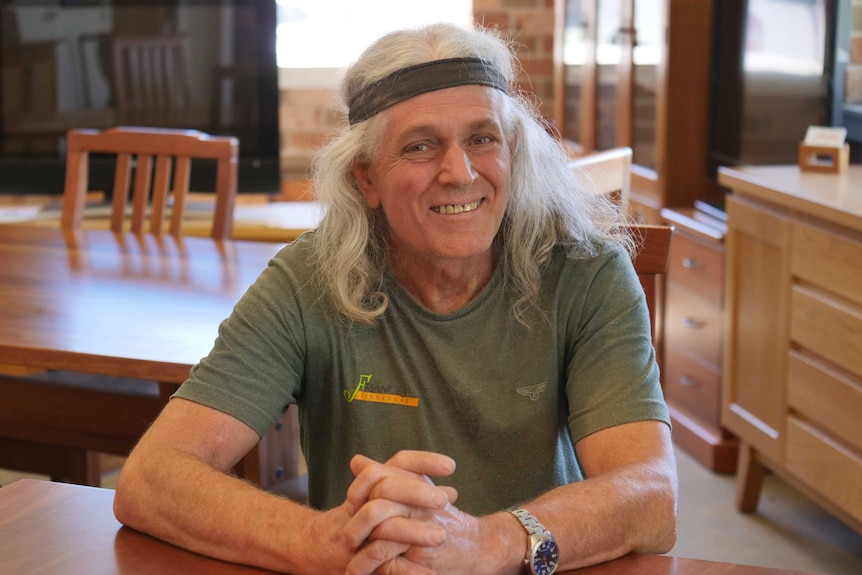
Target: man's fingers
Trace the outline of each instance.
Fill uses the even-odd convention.
[[[408,550],[408,546],[381,540],[377,540],[370,543],[354,556],[348,565],[346,571],[347,575],[369,575],[373,573],[381,575],[434,575],[431,570],[406,559],[401,555]]]
[[[425,475],[433,477],[443,477],[451,475],[455,470],[455,461],[446,455],[426,451],[404,450],[397,453],[387,461],[385,465],[391,465],[403,470],[420,475]],[[382,465],[378,462],[360,454],[353,456],[349,466],[354,475],[358,475],[366,468],[372,465]]]
[[[437,487],[425,480],[412,477],[405,478],[388,474],[368,474],[364,472],[350,485],[346,498],[351,516],[369,501],[376,499],[385,499],[420,508],[441,509],[449,502],[449,493],[441,487]]]
[[[379,540],[369,543],[356,553],[347,565],[346,575],[368,575],[379,572],[378,568],[394,559],[398,558],[409,549],[409,545]],[[391,567],[388,567],[392,574]]]
[[[394,517],[381,523],[373,530],[369,539],[374,540],[381,539],[415,546],[428,547],[436,547],[444,544],[448,537],[445,528],[435,522],[420,522],[411,518],[399,517]]]
[[[368,499],[385,498],[420,507],[440,509],[448,503],[450,494],[437,487],[422,470],[430,470],[438,474],[441,470],[454,470],[454,462],[448,457],[426,452],[401,452],[383,465],[359,454],[351,460],[351,469],[357,475],[348,490],[347,500],[350,505],[349,512],[352,516]]]
[[[449,504],[454,504],[457,500],[458,496],[458,492],[456,488],[449,486],[440,486],[439,488],[445,492],[447,496]]]
[[[407,506],[388,500],[376,500],[359,507],[346,526],[344,532],[350,549],[359,549],[371,536],[373,530],[386,520],[397,516],[405,517],[409,516],[410,510]]]
[[[451,458],[445,455],[433,452],[409,450],[402,450],[397,453],[385,463],[419,474],[428,475],[434,477],[443,477],[451,475],[455,470],[456,466],[455,461]]]

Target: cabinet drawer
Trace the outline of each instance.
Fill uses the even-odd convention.
[[[720,372],[698,361],[684,351],[672,345],[665,345],[665,362],[663,369],[662,383],[667,401],[691,414],[703,422],[717,429],[720,427]]]
[[[791,294],[790,334],[792,341],[824,358],[857,376],[862,377],[862,320],[862,308],[845,300],[838,299],[817,289],[802,285],[793,285]]]
[[[856,521],[862,521],[862,483],[859,479],[862,475],[862,455],[857,451],[850,449],[835,441],[818,429],[801,420],[790,416],[787,423],[785,464],[788,471],[827,500],[848,514]]]
[[[793,227],[793,243],[792,270],[795,276],[862,306],[862,239],[854,239],[848,236],[841,235],[800,223],[795,223]]]
[[[655,207],[639,201],[632,197],[629,201],[629,208],[631,216],[635,223],[639,223],[656,225],[662,223],[660,208]]]
[[[823,429],[856,449],[862,450],[862,378],[857,378],[817,358],[791,349],[789,353],[788,370],[788,405],[805,419],[815,422]]]
[[[699,295],[717,307],[721,307],[723,298],[723,252],[714,248],[709,247],[683,234],[679,233],[674,235],[669,256],[668,281],[684,287]]]
[[[666,289],[666,312],[664,328],[664,338],[669,343],[685,349],[698,356],[718,370],[721,363],[721,309],[711,305],[701,298],[673,283],[668,283]]]

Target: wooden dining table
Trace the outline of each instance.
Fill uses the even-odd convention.
[[[175,388],[185,380],[191,368],[212,349],[220,322],[230,314],[235,303],[284,244],[247,241],[218,241],[207,238],[142,235],[21,225],[1,225],[0,230],[0,363],[8,375],[0,378],[0,452],[24,441],[124,455]],[[59,388],[47,394],[37,382],[42,372],[49,375],[55,370],[117,378],[125,384],[132,379],[159,384],[154,398],[141,397],[135,403],[145,414],[124,412],[120,389],[95,392],[85,386]],[[265,443],[254,449],[240,466],[240,473],[256,481],[268,473],[269,453],[279,452],[280,461],[295,462],[298,457],[295,433],[278,436],[278,449],[268,450]],[[33,377],[8,377],[10,366],[20,373],[37,372]],[[279,479],[295,475],[295,468],[282,471]],[[116,394],[118,408],[111,402]]]
[[[240,194],[235,204],[231,237],[235,240],[268,241],[283,243],[293,241],[304,232],[317,226],[323,215],[323,209],[320,203],[315,201],[271,201],[254,194]],[[61,215],[61,198],[52,196],[38,196],[15,201],[8,199],[0,204],[0,224],[6,222],[59,228]],[[186,204],[182,232],[184,236],[207,237],[211,234],[214,205],[211,194],[192,194],[191,200]],[[111,206],[107,201],[90,203],[84,210],[83,229],[109,230]]]
[[[159,575],[167,573],[205,573],[209,575],[246,575],[270,573],[264,570],[220,561],[189,552],[126,527],[117,522],[112,512],[113,490],[28,479],[23,479],[0,488],[0,573],[31,575]],[[628,555],[619,559],[580,570],[566,572],[559,575],[803,575],[799,572],[661,555]]]

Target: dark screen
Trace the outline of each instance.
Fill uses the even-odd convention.
[[[809,125],[830,125],[832,53],[835,7],[833,0],[716,0],[713,39],[709,166],[712,177],[719,165],[768,164],[796,164],[799,146]]]
[[[70,128],[104,128],[120,125],[197,129],[211,134],[236,136],[240,141],[239,192],[278,192],[279,186],[278,77],[275,49],[276,12],[275,0],[58,0],[6,3],[0,14],[2,70],[0,76],[0,193],[62,193],[64,171],[64,133]],[[207,189],[214,178],[214,166],[203,162],[193,167],[192,188]],[[109,164],[93,158],[90,180],[110,182]]]

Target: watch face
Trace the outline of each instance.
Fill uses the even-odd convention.
[[[536,575],[552,575],[556,569],[559,560],[557,546],[553,540],[544,540],[536,548],[532,556],[532,572]]]

